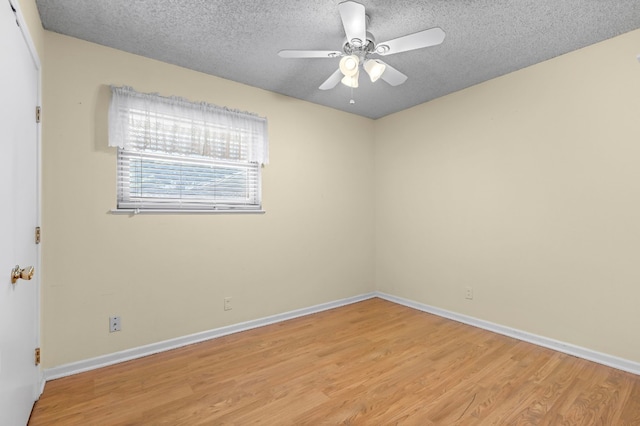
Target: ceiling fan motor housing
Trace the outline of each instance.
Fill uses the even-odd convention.
[[[359,57],[361,63],[363,63],[366,56],[372,53],[375,53],[376,46],[374,37],[371,33],[367,31],[366,35],[366,39],[364,43],[362,43],[358,40],[351,40],[353,41],[346,40],[344,45],[343,50],[346,55],[354,55]]]

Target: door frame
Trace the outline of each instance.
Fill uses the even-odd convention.
[[[20,31],[27,46],[37,72],[37,89],[36,87],[37,105],[42,108],[42,68],[39,55],[36,48],[27,24],[22,13],[20,5],[20,0],[6,0],[15,10],[16,17]],[[42,209],[41,207],[42,199],[42,120],[43,114],[41,113],[40,123],[36,125],[36,214],[37,227],[42,225]],[[36,289],[36,301],[35,305],[36,317],[36,338],[35,347],[41,347],[42,338],[41,337],[41,291],[42,263],[41,244],[36,244],[36,261],[34,278]],[[37,393],[33,398],[37,400],[44,390],[45,380],[42,364],[38,365],[38,378],[39,382],[38,386]],[[34,121],[35,119],[35,109],[34,111]]]

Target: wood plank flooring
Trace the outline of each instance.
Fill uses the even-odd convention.
[[[229,424],[304,425],[360,424],[383,425],[640,425],[640,377],[375,298],[358,303],[85,373],[48,382],[31,416],[30,425],[225,425]]]

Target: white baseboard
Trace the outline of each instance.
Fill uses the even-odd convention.
[[[139,358],[169,350],[213,339],[227,335],[260,327],[319,312],[351,304],[376,297],[376,293],[369,293],[356,296],[275,315],[193,334],[134,348],[63,365],[44,370],[44,380],[51,380]]]
[[[44,379],[47,381],[131,360],[232,334],[343,306],[376,297],[408,307],[517,339],[621,370],[640,375],[640,363],[628,360],[556,340],[471,317],[381,292],[374,292],[365,294],[279,314],[176,338],[67,364],[44,370]]]
[[[640,375],[640,363],[621,358],[582,347],[519,330],[438,308],[410,300],[380,292],[374,292],[375,296],[388,301],[446,318],[513,338],[574,356],[638,375]]]

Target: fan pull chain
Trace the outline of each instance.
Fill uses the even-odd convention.
[[[349,88],[351,89],[351,98],[349,102],[351,105],[355,104],[355,100],[353,98],[353,87]]]

